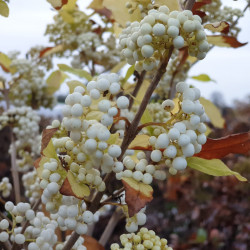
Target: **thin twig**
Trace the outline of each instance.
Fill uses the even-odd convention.
[[[195,3],[195,0],[189,0],[186,2],[185,9],[188,10],[192,10],[193,7]]]
[[[107,242],[112,234],[117,224],[124,215],[122,209],[120,209],[118,208],[113,214],[108,223],[103,233],[102,234],[100,239],[99,242],[102,246],[105,246]]]
[[[102,201],[100,205],[101,205],[101,206],[105,204],[103,203],[106,203],[112,200],[113,198],[114,200],[114,197],[118,195],[124,191],[125,189],[123,186],[121,189],[116,192],[115,192],[113,196],[110,196],[106,199]]]
[[[144,69],[138,77],[138,79],[135,87],[132,93],[132,96],[136,97],[140,89],[146,74],[146,72]],[[132,107],[134,102],[134,100],[130,95],[129,101],[130,101],[128,110],[129,109],[130,111]]]

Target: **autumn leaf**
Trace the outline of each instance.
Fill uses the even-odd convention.
[[[92,78],[92,77],[87,71],[80,69],[76,69],[69,66],[65,64],[59,64],[57,65],[61,71],[68,72],[75,75],[79,76],[79,77],[87,79],[89,82]]]
[[[76,80],[71,80],[73,81],[68,81],[67,84],[69,88],[69,92],[72,93],[73,93],[75,88],[79,86],[83,87],[86,91],[86,86],[82,83],[81,82]]]
[[[63,44],[59,44],[61,45],[58,45],[54,47],[48,47],[40,51],[39,57],[42,58],[46,57],[52,54],[63,51],[64,49],[64,48]]]
[[[54,8],[57,10],[60,10],[63,6],[64,5],[68,3],[68,0],[61,0],[61,2],[57,1],[49,0],[47,0],[52,6]]]
[[[204,98],[199,98],[200,102],[203,106],[208,117],[213,125],[218,128],[224,128],[225,121],[221,114],[221,113],[218,107],[217,107],[210,101]]]
[[[215,82],[216,81],[212,79],[206,74],[201,74],[197,76],[192,76],[191,78],[196,80],[199,81],[207,82],[211,81]]]
[[[202,146],[202,150],[199,154],[194,155],[205,159],[218,159],[222,158],[231,153],[236,154],[241,154],[248,155],[250,151],[250,132],[246,132],[246,133],[235,134],[224,137],[217,139],[212,139],[208,138],[206,143]]]
[[[83,245],[87,248],[85,249],[92,250],[105,250],[105,248],[94,238],[90,236],[86,235],[84,235],[84,241]]]
[[[64,181],[60,189],[60,193],[66,196],[73,196],[79,199],[82,199],[90,195],[90,191],[88,186],[84,184],[78,182],[76,177],[75,177],[71,171],[68,171],[67,176]]]
[[[0,15],[5,16],[3,17],[8,17],[9,15],[9,8],[7,4],[2,0],[0,0]]]
[[[215,32],[228,33],[229,31],[230,26],[229,23],[228,23],[224,21],[220,21],[222,22],[218,22],[210,23],[205,25],[204,28],[209,30],[213,32]]]
[[[137,147],[141,147],[145,148],[150,147],[149,140],[150,137],[147,135],[137,135],[134,140],[133,140],[129,146],[129,149],[135,149],[135,150],[139,148]]]
[[[14,67],[11,67],[11,59],[5,54],[1,52],[0,53],[0,67],[2,67],[2,68],[5,72],[9,73],[9,72],[13,74],[17,71],[16,70]]]
[[[228,176],[233,175],[240,181],[247,181],[247,179],[236,172],[229,169],[221,160],[217,159],[215,159],[209,160],[197,157],[190,157],[192,158],[188,158],[187,161],[189,167],[212,176]]]
[[[203,1],[195,2],[192,9],[193,14],[196,10],[197,10],[201,8],[202,6],[212,3],[212,0],[201,0]]]
[[[61,85],[68,76],[66,74],[59,70],[55,70],[57,71],[52,72],[50,76],[47,78],[46,82],[48,86],[47,90],[47,94],[49,94],[51,95],[59,89]]]
[[[44,129],[42,133],[41,148],[41,154],[45,148],[46,148],[54,134],[57,132],[58,128],[52,128],[50,129]]]
[[[207,36],[207,39],[208,43],[212,44],[216,46],[223,47],[228,47],[237,48],[245,45],[248,43],[240,43],[236,38],[231,36],[215,35],[210,35],[212,36]]]
[[[144,207],[153,199],[153,190],[151,186],[143,183],[142,182],[138,182],[132,178],[125,177],[121,179],[124,186],[126,196],[125,200],[128,206],[128,212],[130,217],[134,216],[137,213]]]

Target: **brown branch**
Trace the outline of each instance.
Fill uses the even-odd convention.
[[[132,93],[131,92],[132,96],[136,97],[140,89],[146,74],[146,72],[144,69],[138,77],[138,80],[134,89]],[[132,107],[134,102],[134,99],[130,96],[129,100],[130,104],[129,102],[129,108],[127,109],[131,110]]]
[[[195,3],[195,0],[189,0],[186,2],[185,9],[188,10],[192,10],[193,7]]]

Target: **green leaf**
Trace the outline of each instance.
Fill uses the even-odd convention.
[[[74,89],[78,86],[80,86],[84,88],[86,91],[86,86],[82,83],[76,80],[71,80],[73,81],[68,81],[67,84],[69,88],[71,94],[72,92],[73,94]]]
[[[212,79],[206,74],[201,74],[197,76],[192,76],[191,78],[196,80],[199,81],[207,82],[211,81],[215,82],[216,81]]]
[[[9,8],[7,4],[2,0],[0,0],[0,15],[5,16],[3,17],[8,17],[9,15]]]
[[[52,72],[50,76],[47,78],[46,82],[48,86],[47,91],[47,93],[51,95],[55,93],[60,87],[61,85],[68,76],[64,73],[59,70],[55,70],[57,71]]]
[[[134,72],[135,69],[133,68],[136,66],[133,65],[129,67],[126,74],[124,79],[123,82],[126,83],[129,78]]]
[[[201,172],[214,176],[228,176],[233,175],[240,181],[247,181],[247,179],[239,174],[240,173],[230,170],[221,160],[217,159],[207,160],[202,158],[196,157],[192,157],[187,159],[188,166]]]
[[[204,98],[199,98],[200,102],[203,106],[208,117],[213,125],[218,128],[224,128],[225,121],[221,114],[221,113],[218,107],[217,107],[210,101]]]
[[[141,123],[143,124],[151,122],[153,122],[153,119],[151,115],[150,114],[148,109],[145,109],[145,110],[141,118]]]
[[[126,65],[126,61],[122,61],[116,65],[111,69],[111,73],[117,73],[120,69],[121,71],[121,67],[122,68]]]
[[[75,75],[79,76],[79,77],[87,79],[89,81],[91,81],[92,77],[87,71],[79,69],[75,69],[65,64],[58,64],[58,66],[61,71],[68,72]]]

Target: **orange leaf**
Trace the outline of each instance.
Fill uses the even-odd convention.
[[[207,41],[211,44],[222,47],[228,47],[237,48],[245,45],[248,43],[240,43],[236,38],[231,36],[215,35],[210,35],[212,36],[207,36]]]
[[[220,22],[216,22],[207,24],[203,27],[213,32],[215,32],[228,33],[229,31],[230,26],[229,23],[225,22],[226,21],[222,21]]]
[[[62,51],[64,48],[65,47],[61,44],[59,45],[58,45],[54,47],[48,47],[40,51],[39,57],[42,58],[43,58],[52,54],[55,53]]]
[[[84,235],[84,241],[83,245],[87,248],[85,249],[92,250],[103,250],[105,249],[97,240],[90,236],[86,235]]]
[[[151,186],[140,182],[135,181],[133,178],[128,178],[126,177],[121,179],[124,186],[125,190],[126,197],[125,200],[128,206],[128,212],[130,217],[134,216],[137,213],[150,202],[153,198],[152,193],[153,195],[153,190]]]
[[[44,129],[42,135],[41,150],[41,155],[43,151],[46,148],[49,143],[50,140],[56,132],[57,132],[58,128],[52,128],[50,129]]]
[[[208,138],[207,143],[203,145],[202,150],[201,152],[195,155],[195,156],[206,159],[219,159],[231,153],[238,154],[249,154],[250,150],[250,132],[246,132],[246,133],[235,134],[224,137],[217,139],[212,139]]]

